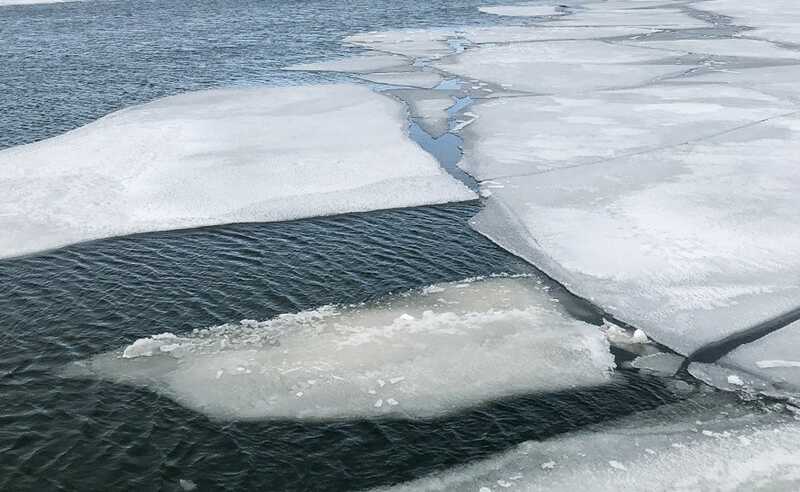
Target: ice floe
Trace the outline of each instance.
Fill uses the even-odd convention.
[[[581,92],[600,89],[618,88],[638,85],[659,78],[684,72],[690,67],[655,63],[661,60],[667,61],[673,54],[658,50],[613,44],[592,40],[567,40],[547,42],[475,47],[461,54],[438,61],[434,65],[439,69],[468,78],[492,82],[507,88],[544,94]]]
[[[454,105],[454,100],[452,95],[446,91],[430,90],[426,91],[414,90],[393,90],[390,93],[402,99],[408,106],[409,114],[427,133],[435,138],[440,136],[448,131],[448,115],[447,110]]]
[[[376,73],[359,75],[358,78],[379,84],[416,87],[426,89],[432,89],[442,82],[442,78],[439,74],[432,72],[415,71],[411,72],[403,72]]]
[[[711,27],[707,22],[693,17],[677,8],[635,8],[638,2],[619,3],[615,5],[609,5],[600,2],[586,5],[587,9],[576,9],[571,15],[558,18],[548,25],[577,26],[625,26],[648,27],[660,29],[672,29],[677,28],[681,29]],[[624,8],[629,5],[634,8]]]
[[[408,67],[411,63],[409,59],[403,56],[392,54],[372,53],[361,55],[356,55],[348,57],[324,61],[291,65],[283,70],[294,71],[323,71],[353,73],[361,73],[382,72],[396,70]]]
[[[770,42],[759,40],[736,38],[725,38],[723,39],[689,39],[637,42],[628,44],[633,46],[648,47],[667,50],[732,57],[746,57],[782,59],[800,59],[800,50],[792,50],[780,47]]]
[[[750,88],[777,97],[786,99],[795,104],[800,103],[800,86],[797,82],[800,78],[800,65],[784,65],[782,66],[763,66],[755,68],[736,68],[715,70],[692,75],[681,81],[687,83],[716,83],[734,86]]]
[[[541,441],[530,441],[496,457],[382,490],[394,492],[452,492],[488,490],[563,491],[588,490],[615,492],[622,490],[674,491],[723,490],[796,490],[800,485],[800,424],[785,413],[758,410],[740,405],[732,405],[730,400],[717,397],[707,397],[667,406],[603,425]]]
[[[612,160],[599,165],[587,165],[527,176],[494,180],[491,199],[473,222],[475,228],[505,248],[532,262],[578,295],[591,300],[626,323],[644,330],[650,337],[684,355],[800,306],[800,286],[797,282],[800,260],[794,252],[800,250],[800,175],[796,168],[796,156],[800,154],[800,116],[791,114],[755,123],[694,143]]]
[[[406,109],[398,102],[357,85],[323,85],[298,87],[235,89],[189,93],[122,110],[62,136],[0,152],[0,256],[6,257],[35,252],[87,240],[134,233],[240,222],[270,221],[473,199],[476,195],[442,170],[437,161],[407,137]]]
[[[657,375],[669,377],[675,375],[684,363],[685,359],[675,354],[662,352],[658,353],[641,356],[632,361],[630,366],[637,369],[644,370]]]
[[[524,17],[537,16],[541,16],[564,15],[564,11],[557,9],[555,5],[539,4],[519,4],[521,5],[499,6],[487,6],[479,7],[479,10],[484,13],[501,16],[520,16]]]
[[[654,32],[653,29],[636,27],[620,26],[578,27],[553,27],[549,25],[521,26],[489,26],[465,27],[461,29],[459,35],[473,43],[499,43],[562,40],[594,39],[641,35]]]
[[[795,107],[790,103],[754,90],[717,84],[661,84],[642,88],[599,92],[580,96],[530,97],[495,100],[478,104],[472,109],[479,117],[466,134],[465,157],[460,166],[478,179],[485,179],[542,172],[554,169],[599,162],[617,157],[679,144],[710,136],[771,117],[791,112]]]
[[[409,29],[407,30],[399,30],[363,33],[348,36],[343,40],[347,43],[381,52],[391,53],[412,58],[434,59],[449,54],[453,51],[448,41],[452,37],[456,37],[455,31],[446,29],[435,29],[417,30]]]
[[[734,23],[757,28],[745,34],[749,37],[758,37],[778,42],[800,44],[800,3],[794,0],[773,0],[766,2],[744,2],[737,0],[710,0],[710,1],[698,3],[697,8],[732,17],[734,18]]]
[[[606,340],[598,328],[570,318],[542,287],[528,277],[497,277],[437,285],[396,296],[371,305],[330,306],[311,311],[282,315],[264,322],[249,321],[198,330],[186,335],[163,334],[135,341],[125,349],[101,355],[68,368],[67,375],[95,377],[148,387],[196,410],[221,419],[370,417],[377,416],[425,417],[449,412],[487,400],[515,394],[547,391],[608,383],[614,363]]]

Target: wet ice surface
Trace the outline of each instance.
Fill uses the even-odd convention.
[[[748,37],[760,38],[778,42],[800,44],[800,5],[792,0],[777,0],[766,3],[758,3],[752,4],[740,2],[736,0],[712,0],[698,5],[698,8],[733,17],[734,23],[756,28],[746,33]]]
[[[536,4],[532,5],[500,6],[484,7],[480,7],[479,10],[484,13],[502,16],[520,16],[524,17],[537,16],[542,16],[561,15],[562,11],[558,10],[555,6],[543,4]]]
[[[310,63],[291,65],[284,70],[297,71],[323,71],[356,73],[368,73],[403,68],[408,65],[408,59],[402,56],[387,54],[365,54],[339,59]]]
[[[630,490],[751,490],[765,488],[769,490],[796,490],[800,482],[800,426],[794,418],[780,411],[747,406],[730,398],[711,395],[687,402],[669,405],[628,418],[547,440],[523,443],[514,450],[489,460],[399,486],[380,490],[403,491],[498,491],[502,490],[549,491],[565,491],[582,490],[590,483],[592,490],[607,491]]]
[[[380,84],[403,86],[408,86],[425,89],[431,89],[442,83],[442,77],[436,73],[432,72],[391,72],[387,73],[381,73],[363,74],[358,77],[361,79]]]
[[[392,415],[416,419],[445,414],[485,401],[515,395],[608,384],[614,364],[606,339],[598,328],[572,319],[546,289],[528,277],[500,277],[434,285],[366,306],[328,306],[259,322],[253,320],[198,330],[182,337],[167,333],[140,339],[122,349],[67,368],[66,374],[91,375],[113,381],[140,385],[167,395],[186,406],[219,419],[314,418],[370,417]]]
[[[403,105],[356,85],[319,85],[281,88],[224,90],[184,94],[124,110],[60,137],[0,152],[0,167],[7,169],[0,184],[0,227],[9,232],[0,239],[0,256],[12,256],[110,236],[229,223],[276,221],[331,214],[474,199],[475,195],[441,169],[437,161],[408,138]]]

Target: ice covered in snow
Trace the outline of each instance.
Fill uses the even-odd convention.
[[[795,108],[792,104],[753,90],[724,85],[688,84],[662,84],[641,88],[600,92],[579,96],[545,96],[495,100],[474,105],[473,111],[480,117],[466,132],[464,161],[459,165],[478,179],[485,179],[535,173],[561,168],[600,162],[617,157],[679,144],[710,136],[770,117],[790,112]]]
[[[601,89],[618,88],[638,85],[658,78],[685,72],[690,67],[673,65],[665,63],[675,54],[659,50],[612,44],[593,40],[565,40],[544,42],[476,47],[461,54],[438,61],[434,65],[439,69],[468,78],[491,82],[511,89],[541,93],[570,93]],[[664,59],[662,64],[654,63]]]
[[[564,15],[563,11],[557,9],[555,5],[541,4],[518,4],[520,5],[500,6],[485,6],[479,7],[480,12],[501,16],[519,16],[523,17],[538,16]]]
[[[434,59],[448,54],[453,51],[448,43],[449,38],[456,37],[454,30],[444,29],[409,29],[401,30],[361,33],[345,37],[344,42],[380,52],[392,53],[412,58]]]
[[[382,73],[362,74],[357,77],[361,79],[380,84],[415,87],[426,89],[431,89],[437,86],[442,81],[442,77],[438,74],[434,72],[412,71],[414,72],[396,72]]]
[[[706,2],[698,3],[697,8],[732,17],[735,24],[753,27],[757,29],[745,32],[748,37],[756,37],[778,42],[800,44],[800,4],[795,0],[774,0],[759,2],[743,2],[739,0],[711,0]]]
[[[487,490],[556,491],[694,491],[797,490],[800,486],[800,424],[787,414],[761,411],[745,405],[733,405],[731,399],[708,396],[670,405],[584,430],[540,441],[526,442],[507,452],[488,459],[382,490],[394,492],[454,492]]]
[[[67,368],[67,375],[97,377],[128,384],[141,385],[169,396],[185,406],[221,419],[376,417],[386,415],[414,418],[438,415],[484,401],[519,393],[542,392],[609,382],[614,364],[607,342],[598,328],[570,318],[542,287],[529,277],[494,277],[438,285],[398,295],[370,305],[330,306],[311,311],[282,315],[264,322],[247,321],[200,330],[181,336],[160,335],[136,341],[123,350],[104,354]]]
[[[528,176],[497,179],[483,185],[492,187],[492,196],[473,222],[474,227],[500,245],[530,261],[578,295],[592,301],[627,324],[643,329],[650,337],[685,356],[706,345],[790,311],[800,305],[800,257],[794,253],[800,249],[800,175],[797,171],[797,157],[800,153],[800,114],[791,114],[748,125],[696,142],[595,164],[566,168]]]
[[[688,39],[635,42],[628,42],[629,45],[676,51],[732,57],[748,57],[782,59],[800,59],[800,50],[792,50],[780,47],[767,41],[738,38],[725,38],[723,39]]]
[[[412,63],[409,59],[403,56],[393,54],[375,53],[368,53],[363,55],[356,55],[348,57],[324,61],[292,65],[284,68],[284,70],[295,71],[321,71],[355,73],[361,73],[382,72],[402,69],[407,67]]]
[[[401,103],[354,84],[218,90],[184,94],[125,109],[58,137],[0,152],[0,257],[15,256],[87,240],[134,233],[240,222],[276,221],[331,214],[467,200],[476,196],[442,170],[437,161],[407,137],[406,111]]]

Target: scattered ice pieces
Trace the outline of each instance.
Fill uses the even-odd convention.
[[[551,470],[555,468],[556,464],[557,463],[553,461],[549,461],[541,464],[541,468],[544,470]]]
[[[732,385],[739,386],[744,386],[744,382],[739,376],[735,375],[729,375],[727,378],[727,382]]]
[[[608,463],[612,468],[617,469],[623,471],[627,471],[627,467],[618,461],[614,460],[612,460],[608,461]]]
[[[190,492],[196,489],[197,487],[196,483],[191,480],[185,479],[179,479],[179,485],[181,489],[187,492]]]

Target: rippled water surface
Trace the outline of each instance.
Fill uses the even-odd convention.
[[[416,422],[393,420],[313,423],[284,421],[217,423],[145,390],[95,381],[64,379],[56,375],[64,364],[121,346],[143,336],[166,331],[178,333],[241,319],[264,319],[325,304],[364,302],[395,292],[434,283],[502,272],[530,272],[530,267],[470,230],[466,223],[480,207],[473,203],[348,215],[276,224],[252,224],[149,234],[91,242],[25,258],[0,261],[0,490],[178,490],[181,477],[195,481],[201,490],[350,490],[390,484],[482,457],[528,439],[539,438],[663,403],[672,397],[659,380],[621,371],[616,383],[605,388],[518,397],[473,408],[446,418]],[[0,148],[35,141],[81,125],[121,107],[181,91],[235,84],[282,84],[324,80],[321,75],[281,72],[280,66],[345,53],[338,40],[346,34],[364,30],[486,22],[476,11],[477,0],[406,1],[402,0],[96,1],[0,8]],[[455,163],[451,136],[434,143],[420,134],[413,135],[451,167]],[[577,316],[596,322],[591,310],[553,289]]]

